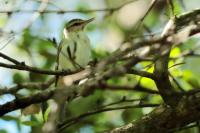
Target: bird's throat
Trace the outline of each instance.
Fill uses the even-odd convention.
[[[63,32],[64,38],[68,38],[68,32],[66,28],[64,28]]]

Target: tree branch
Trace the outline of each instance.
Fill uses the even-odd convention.
[[[65,121],[61,124],[58,125],[58,129],[61,131],[66,128],[74,124],[78,121],[86,117],[97,114],[98,113],[100,113],[110,111],[119,110],[133,108],[139,108],[152,107],[156,107],[160,105],[158,104],[140,104],[136,105],[129,105],[117,107],[112,107],[99,109],[92,111],[90,111],[86,113],[82,114],[78,116]]]
[[[2,67],[6,68],[19,70],[31,72],[40,74],[53,75],[61,75],[63,76],[72,74],[82,71],[80,70],[74,71],[74,72],[67,70],[59,71],[47,70],[35,67],[33,67],[29,66],[24,63],[22,63],[15,65],[3,63],[0,62],[0,67]]]
[[[37,82],[31,83],[33,82],[27,83],[18,84],[14,86],[9,88],[5,87],[0,89],[0,95],[9,94],[14,94],[21,89],[26,88],[36,88],[40,90],[44,90],[49,87],[53,82],[54,84],[55,78],[50,79],[49,81],[45,82]]]
[[[54,92],[55,91],[46,91],[39,93],[28,97],[17,99],[16,99],[10,102],[8,102],[2,105],[0,105],[0,116],[2,116],[7,113],[18,109],[24,108],[32,104],[43,102],[47,100],[53,96]]]
[[[101,83],[100,87],[108,89],[115,91],[116,90],[122,90],[131,91],[135,91],[147,93],[152,94],[159,94],[159,92],[154,90],[143,87],[138,84],[134,86],[130,86],[120,85],[113,85],[105,83]]]
[[[23,12],[28,13],[32,13],[37,12],[41,14],[48,13],[55,13],[59,14],[72,13],[84,13],[99,12],[106,12],[110,11],[112,12],[118,10],[127,5],[133,2],[138,1],[136,0],[131,0],[127,2],[126,2],[123,4],[119,6],[110,8],[95,9],[83,10],[41,10],[43,11],[39,10],[0,10],[0,13],[5,13],[9,14],[22,12],[23,14]]]
[[[138,75],[142,77],[150,78],[150,79],[154,80],[155,78],[154,74],[144,71],[133,69],[132,69],[128,71],[128,74],[133,74]]]
[[[197,94],[192,96],[183,98],[177,106],[178,107],[172,108],[166,105],[163,105],[157,108],[147,115],[142,117],[142,118],[123,126],[112,130],[111,133],[158,133],[162,132],[163,133],[167,133],[173,129],[175,129],[183,127],[190,123],[197,121],[200,119],[200,110],[199,112],[200,106],[200,100],[199,93],[197,96]]]

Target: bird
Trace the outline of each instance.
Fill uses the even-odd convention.
[[[87,24],[93,21],[95,19],[93,18],[85,20],[79,19],[73,19],[66,24],[63,30],[63,37],[60,44],[58,48],[57,61],[59,71],[60,70],[69,70],[74,71],[80,69],[85,68],[91,60],[92,59],[91,54],[91,47],[89,38],[84,30]]]
[[[88,24],[94,20],[94,18],[91,18],[86,20],[80,19],[73,19],[64,25],[64,28],[62,34],[62,39],[58,47],[57,53],[57,57],[56,61],[57,63],[56,70],[67,70],[74,71],[79,70],[85,68],[92,59],[91,52],[91,47],[89,38],[84,30],[87,24]],[[56,76],[55,87],[57,86],[57,81],[58,83],[59,76]]]
[[[94,19],[95,18],[91,18],[86,20],[78,19],[73,19],[66,24],[65,24],[62,35],[63,36],[60,45],[58,46],[57,55],[57,64],[56,69],[59,70],[67,70],[74,71],[79,70],[85,68],[92,59],[91,51],[92,53],[92,51],[89,38],[84,30],[87,24],[93,21]],[[65,100],[61,96],[58,97],[59,115],[59,121],[63,121],[65,117],[66,112],[65,111]],[[59,76],[56,76],[55,86],[57,86],[57,81],[58,83],[58,87],[61,86],[62,86],[63,82],[62,80],[59,80]],[[71,80],[72,76],[72,75],[69,75]]]

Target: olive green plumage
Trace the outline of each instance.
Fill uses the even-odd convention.
[[[63,38],[60,45],[59,46],[58,58],[59,56],[58,62],[59,66],[58,67],[59,70],[67,70],[65,69],[71,70],[75,70],[83,68],[87,66],[87,65],[91,60],[91,49],[90,42],[88,37],[84,31],[84,27],[90,22],[94,19],[93,18],[88,20],[74,19],[70,21],[66,24],[64,29],[63,32]]]

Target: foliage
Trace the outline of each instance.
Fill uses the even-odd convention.
[[[55,98],[51,92],[58,94],[51,79],[58,75],[63,76],[64,70],[60,71],[55,71],[57,52],[57,47],[61,40],[61,36],[63,25],[72,18],[88,18],[95,17],[95,21],[89,24],[85,32],[89,35],[93,49],[92,53],[94,65],[91,69],[94,73],[89,76],[89,80],[81,86],[76,84],[65,88],[67,92],[63,91],[59,93],[68,94],[70,90],[79,94],[79,97],[67,95],[65,113],[65,122],[57,123],[66,126],[62,131],[71,133],[76,132],[87,133],[107,131],[127,124],[136,120],[140,120],[143,116],[147,115],[159,105],[164,103],[168,104],[165,100],[165,95],[162,95],[157,82],[155,82],[155,77],[151,77],[153,74],[157,76],[155,64],[163,56],[159,49],[153,44],[142,43],[140,44],[148,47],[134,49],[117,58],[117,54],[123,54],[123,50],[134,47],[139,42],[149,41],[159,38],[162,31],[168,21],[175,16],[181,16],[187,10],[191,12],[194,7],[187,7],[187,1],[178,0],[158,1],[152,5],[152,8],[149,7],[150,2],[125,0],[127,1],[120,0],[116,1],[112,0],[86,2],[80,1],[75,2],[71,1],[67,2],[63,0],[59,1],[49,1],[47,5],[42,1],[18,1],[12,2],[4,0],[0,7],[6,7],[0,10],[0,39],[0,47],[6,45],[0,52],[18,61],[18,63],[12,61],[8,63],[8,60],[0,54],[1,59],[0,66],[3,67],[1,63],[12,64],[19,68],[14,70],[10,68],[0,68],[1,101],[3,101],[3,105],[12,100],[4,95],[11,94],[16,100],[16,108],[7,112],[11,113],[1,115],[2,124],[6,125],[6,121],[14,121],[17,126],[16,130],[20,132],[27,132],[23,130],[24,126],[29,126],[32,133],[40,131],[41,132],[45,125],[51,118],[51,100]],[[199,69],[199,36],[186,36],[186,41],[181,42],[185,39],[183,33],[177,40],[181,41],[177,43],[172,41],[169,58],[167,71],[167,76],[173,89],[177,92],[186,92],[192,90],[196,90],[200,88]],[[199,123],[197,119],[196,121],[186,122],[186,124],[176,130],[181,133],[195,133],[199,127]],[[26,116],[23,114],[23,109],[30,105],[38,102],[40,106],[40,112],[36,114],[34,111]],[[45,9],[39,12],[39,16],[34,19],[35,11],[40,9],[42,4],[45,4]],[[21,103],[20,99],[25,102],[23,98],[28,101],[35,101],[30,104],[25,104]],[[13,33],[16,38],[10,42],[3,41],[9,39]],[[176,32],[168,35],[173,37],[181,30],[175,28]],[[166,46],[165,41],[159,41],[159,47]],[[8,132],[6,128],[1,128],[0,133]],[[130,60],[136,57],[141,57],[140,61]],[[191,3],[200,4],[198,1],[192,0]],[[34,70],[35,69],[44,71],[44,74]],[[138,13],[134,13],[134,8],[138,9]],[[98,75],[103,75],[101,80],[99,80]],[[192,127],[187,129],[189,125],[196,125]],[[187,23],[185,27],[189,26],[192,23]],[[177,129],[173,127],[170,131]],[[199,18],[196,23],[199,25]],[[53,71],[54,74],[47,74]],[[101,68],[101,64],[106,64]],[[130,69],[125,69],[131,65]],[[20,115],[19,110],[21,110],[22,114]],[[182,130],[183,126],[187,128]],[[125,64],[129,61],[129,65]],[[147,54],[141,55],[146,52]]]

